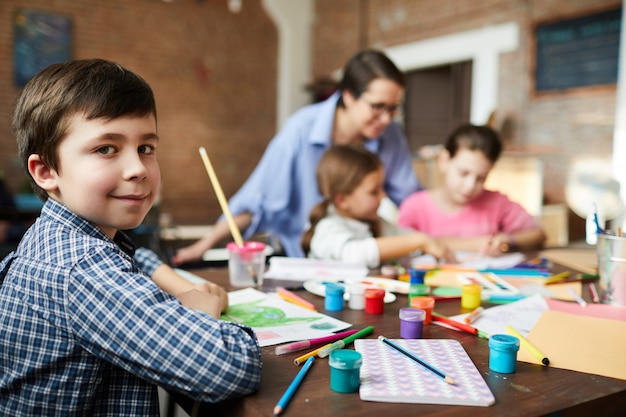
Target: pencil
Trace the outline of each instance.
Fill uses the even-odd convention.
[[[440,370],[421,359],[412,353],[406,350],[400,346],[394,343],[382,335],[378,337],[379,340],[391,348],[401,353],[424,367],[435,374],[444,379],[445,382],[449,384],[453,384],[455,383],[453,379]]]
[[[517,331],[509,325],[507,325],[506,330],[509,334],[518,338],[522,346],[544,365],[548,366],[550,362],[548,358],[543,354],[533,345]]]
[[[273,411],[274,416],[278,416],[286,407],[292,397],[304,378],[314,362],[315,358],[314,356],[310,356],[307,360],[302,369],[298,373],[285,392],[278,402]]]
[[[570,272],[569,271],[565,271],[558,274],[549,277],[544,281],[544,285],[548,285],[561,282],[570,276]]]
[[[322,337],[299,341],[294,342],[275,347],[275,354],[280,355],[306,349],[312,346],[326,344],[331,343],[337,340],[344,338],[357,332],[356,328]]]
[[[295,365],[299,365],[306,360],[312,356],[314,356],[318,354],[321,350],[327,347],[331,346],[331,344],[330,343],[320,347],[301,356],[293,360]]]
[[[312,311],[318,311],[313,304],[302,298],[290,291],[282,287],[277,287],[276,290],[278,296],[286,301],[304,308],[308,309]]]

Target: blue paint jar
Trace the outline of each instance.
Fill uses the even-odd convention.
[[[360,369],[362,362],[362,354],[356,351],[345,349],[339,349],[331,352],[329,356],[330,376],[330,387],[333,391],[341,393],[352,393],[357,391],[360,385]]]
[[[342,311],[344,308],[344,287],[342,286],[331,283],[325,283],[325,311]]]
[[[412,308],[401,308],[399,312],[400,324],[400,336],[405,339],[422,339],[423,327],[426,314],[424,310]]]
[[[489,341],[490,354],[489,359],[489,366],[491,370],[500,373],[514,373],[516,370],[517,355],[520,345],[520,340],[516,337],[505,334],[497,334],[490,336]]]

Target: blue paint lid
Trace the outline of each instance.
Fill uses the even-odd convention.
[[[489,348],[504,351],[518,351],[520,346],[520,341],[517,337],[506,334],[497,334],[489,336]]]
[[[334,284],[332,283],[325,283],[325,294],[328,295],[332,296],[336,295],[338,296],[342,296],[344,292],[345,291],[343,286]]]

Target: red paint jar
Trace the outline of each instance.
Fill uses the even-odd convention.
[[[368,314],[383,314],[384,308],[384,302],[385,290],[379,289],[370,288],[365,291],[365,312]]]

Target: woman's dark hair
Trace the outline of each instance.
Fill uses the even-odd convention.
[[[470,124],[465,124],[456,128],[448,137],[444,146],[452,159],[461,148],[468,149],[473,151],[476,150],[481,151],[493,164],[497,161],[502,151],[502,144],[499,136],[497,132],[488,126],[478,126]]]
[[[381,78],[390,80],[404,88],[405,84],[405,76],[386,55],[379,51],[375,50],[365,50],[356,54],[349,60],[344,69],[343,77],[338,86],[338,91],[350,91],[355,98],[359,98],[373,80]],[[340,97],[338,104],[340,107],[344,107],[343,101]]]

